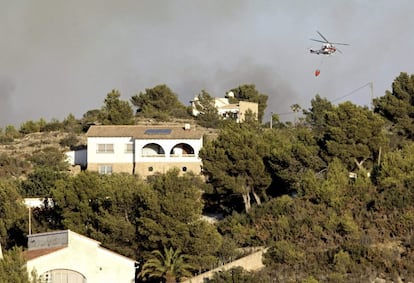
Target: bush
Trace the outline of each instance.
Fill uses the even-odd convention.
[[[76,146],[78,144],[79,140],[75,134],[70,134],[60,140],[59,143],[62,147],[67,147],[72,148]]]

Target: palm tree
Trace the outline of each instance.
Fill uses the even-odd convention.
[[[175,283],[179,280],[183,277],[192,276],[190,270],[194,267],[185,261],[189,259],[187,255],[183,255],[179,249],[175,250],[172,248],[166,249],[168,248],[164,247],[164,253],[159,252],[161,251],[156,250],[151,253],[152,257],[145,262],[139,275],[140,277],[144,277],[148,275],[150,277],[164,278],[166,283]]]

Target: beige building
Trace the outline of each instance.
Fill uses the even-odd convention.
[[[203,137],[206,132],[204,129],[195,127],[188,124],[182,125],[128,125],[120,126],[111,125],[91,126],[87,133],[87,170],[96,171],[102,174],[107,174],[124,172],[132,174],[137,174],[144,177],[158,173],[164,173],[173,168],[177,168],[183,173],[192,171],[197,174],[201,174],[201,168],[202,162],[198,155],[203,143]]]
[[[135,282],[135,260],[123,256],[101,247],[99,242],[68,230],[63,231],[59,231],[28,235],[28,249],[26,253],[27,265],[27,270],[30,275],[34,271],[40,278],[42,283],[90,283],[94,282],[105,283],[131,283]]]
[[[255,116],[258,120],[258,103],[245,101],[239,101],[236,103],[230,103],[229,98],[225,98],[214,98],[214,105],[217,110],[219,115],[225,119],[230,119],[228,118],[234,119],[239,123],[244,121],[246,116],[247,111],[251,111]],[[198,104],[198,97],[195,97],[191,102],[193,116],[197,116],[200,112],[197,108]]]

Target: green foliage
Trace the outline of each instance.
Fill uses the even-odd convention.
[[[73,148],[77,146],[79,142],[78,136],[72,133],[68,135],[60,140],[59,143],[62,147],[66,147]]]
[[[269,249],[265,254],[263,262],[266,266],[270,262],[275,262],[279,264],[285,264],[292,265],[296,264],[304,259],[304,253],[293,243],[285,240],[276,242],[273,246],[272,245]]]
[[[319,283],[319,281],[312,276],[309,276],[309,277],[302,281],[300,282],[303,283]]]
[[[133,111],[131,106],[128,101],[124,101],[120,99],[121,93],[117,90],[113,90],[109,93],[108,93],[104,101],[104,105],[98,115],[98,118],[101,123],[105,125],[129,125],[134,123]]]
[[[196,105],[196,109],[199,113],[196,119],[198,124],[203,127],[210,128],[218,128],[222,119],[221,118],[215,105],[215,98],[205,91],[203,89],[197,97]]]
[[[383,189],[404,188],[408,189],[413,188],[414,182],[414,173],[412,169],[414,166],[414,142],[410,142],[405,145],[400,150],[396,150],[384,153],[383,157],[381,161],[379,169],[376,175],[376,182],[382,190]]]
[[[59,171],[49,166],[40,166],[35,168],[33,172],[29,173],[26,180],[22,180],[21,187],[22,194],[26,197],[40,197],[38,198],[50,197],[51,193],[51,190],[55,187],[55,183],[59,180],[66,180],[68,176],[66,172]]]
[[[171,119],[171,117],[180,118],[188,118],[189,116],[187,109],[178,99],[178,96],[170,88],[165,85],[158,85],[153,88],[144,90],[145,91],[131,97],[131,102],[137,109],[137,117],[152,118],[161,121],[167,121]]]
[[[259,283],[258,278],[255,277],[253,273],[248,272],[241,267],[234,267],[229,270],[217,272],[214,274],[212,278],[207,280],[206,283],[232,283],[236,282],[241,283]],[[267,281],[259,281],[262,282],[269,282]]]
[[[190,256],[194,264],[199,268],[204,270],[214,262],[214,257],[219,251],[222,242],[221,237],[213,225],[201,220],[201,216],[203,205],[201,197],[203,185],[201,178],[187,174],[183,176],[179,176],[178,170],[172,170],[163,175],[154,176],[149,180],[150,190],[146,191],[142,190],[138,192],[138,195],[136,200],[138,236],[139,249],[145,258],[147,251],[158,250],[165,246],[171,247],[175,249],[179,249]]]
[[[221,234],[226,236],[230,238],[238,246],[246,246],[252,244],[251,239],[256,235],[256,231],[253,228],[249,227],[250,222],[246,215],[239,213],[233,211],[233,214],[228,216],[222,221],[218,224],[218,228]],[[231,253],[230,257],[233,255]]]
[[[385,124],[383,119],[378,115],[373,113],[366,107],[361,107],[348,102],[335,106],[317,96],[312,102],[312,107],[309,112],[305,112],[307,120],[313,127],[321,149],[321,156],[328,163],[334,157],[338,158],[347,165],[348,170],[353,170],[356,168],[365,168],[372,169],[374,161],[376,162],[380,148],[384,148],[388,141],[383,129]],[[370,162],[370,164],[365,163]]]
[[[220,249],[223,245],[223,238],[217,231],[216,227],[206,221],[196,221],[190,224],[189,231],[189,239],[186,250],[189,255],[191,259],[191,263],[195,266],[199,267],[206,269],[206,267],[213,266],[218,262],[217,258],[220,253]],[[231,253],[237,247],[234,247],[227,252]]]
[[[36,122],[29,120],[31,121],[27,121],[21,124],[19,132],[24,135],[27,134],[31,133],[40,132],[41,126],[38,122]]]
[[[136,224],[134,214],[136,196],[138,191],[145,191],[145,185],[135,176],[124,174],[100,175],[93,172],[83,172],[75,176],[71,177],[66,180],[58,180],[52,192],[52,198],[55,203],[55,207],[58,219],[62,219],[60,225],[65,229],[69,229],[102,242],[103,245],[126,256],[135,257],[136,253],[135,230]],[[58,222],[53,225],[59,225]]]
[[[85,113],[84,113],[82,118],[81,121],[82,130],[83,132],[87,132],[87,131],[91,125],[98,123],[101,115],[101,111],[98,109],[92,109],[94,110],[89,110]]]
[[[152,257],[145,262],[139,275],[141,278],[145,278],[147,276],[151,278],[164,278],[166,283],[174,283],[178,281],[182,278],[191,277],[192,275],[190,270],[194,268],[191,264],[188,263],[188,255],[182,254],[179,249],[175,250],[172,248],[167,249],[165,246],[162,254],[158,249],[152,252]]]
[[[26,244],[26,240],[24,236],[27,229],[28,212],[23,204],[23,200],[18,192],[18,188],[16,181],[0,178],[0,242],[2,247],[8,249],[16,245],[22,245]]]
[[[80,120],[76,119],[74,115],[71,113],[63,120],[62,124],[64,128],[64,130],[70,133],[74,134],[78,134],[82,132],[82,125]]]
[[[264,116],[264,112],[267,106],[268,95],[259,93],[259,92],[253,84],[249,84],[251,85],[242,85],[236,88],[230,90],[234,95],[234,100],[237,101],[246,101],[258,103],[258,122],[262,122]]]
[[[339,159],[334,159],[329,165],[327,169],[327,173],[326,178],[316,189],[316,200],[325,203],[326,205],[340,209],[343,207],[345,201],[344,197],[344,193],[348,186],[349,181],[348,174],[346,169]]]
[[[58,119],[52,118],[50,122],[48,122],[40,129],[41,131],[46,132],[59,131],[64,129],[64,127],[60,121]]]
[[[8,125],[3,132],[3,129],[0,128],[0,144],[8,144],[14,141],[14,139],[20,137],[21,135],[14,126],[10,125]]]
[[[392,85],[392,91],[386,91],[384,96],[374,99],[375,112],[386,118],[387,120],[391,122],[391,130],[403,139],[408,139],[412,140],[414,137],[414,125],[413,120],[414,118],[412,114],[414,111],[414,75],[409,75],[406,73],[402,72],[394,81]]]
[[[52,146],[48,146],[35,151],[32,154],[28,159],[36,167],[49,167],[57,171],[66,171],[69,165],[66,160],[66,155],[58,148]]]
[[[22,248],[14,247],[4,253],[4,258],[0,260],[0,282],[4,282],[23,283],[29,283],[28,273],[27,272],[25,266],[26,261],[25,261]]]
[[[351,271],[353,263],[353,262],[348,252],[341,250],[334,256],[334,270],[338,272],[344,274],[350,271]]]
[[[327,113],[331,112],[333,109],[332,103],[325,98],[322,98],[317,94],[314,99],[311,100],[311,108],[308,110],[304,110],[305,118],[306,122],[309,124],[315,135],[318,140],[322,139],[324,135],[326,128],[326,121],[325,121]]]
[[[30,164],[27,160],[21,159],[17,157],[11,156],[6,153],[0,153],[0,177],[17,177],[28,172],[30,168]]]
[[[12,125],[8,125],[5,129],[5,135],[8,137],[16,138],[20,137],[20,135],[16,128]]]
[[[207,177],[208,182],[212,184],[219,194],[230,196],[236,194],[242,197],[245,211],[248,211],[251,207],[251,194],[259,206],[262,200],[259,198],[264,196],[264,191],[270,183],[271,179],[269,174],[266,170],[265,165],[263,160],[268,149],[256,128],[252,127],[248,124],[232,124],[222,129],[218,137],[211,142],[206,144],[201,150],[199,154],[203,161],[203,172]]]
[[[266,142],[270,144],[271,151],[266,161],[268,169],[271,173],[273,182],[271,187],[267,192],[272,195],[279,195],[286,192],[293,191],[298,191],[303,181],[304,176],[310,170],[317,173],[327,166],[319,156],[319,148],[311,130],[304,127],[297,127],[295,128],[283,128],[265,132],[264,137]]]

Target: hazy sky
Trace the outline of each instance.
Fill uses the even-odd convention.
[[[62,120],[71,112],[79,119],[87,110],[100,108],[108,92],[117,88],[125,101],[132,96],[160,84],[167,84],[185,105],[203,89],[217,97],[221,97],[230,89],[243,84],[255,84],[258,91],[268,95],[267,120],[270,112],[279,113],[290,112],[290,105],[297,103],[307,109],[311,99],[317,94],[339,103],[348,100],[360,105],[370,105],[371,89],[367,86],[352,94],[352,91],[373,81],[374,97],[383,96],[400,72],[414,73],[414,16],[414,1],[410,0],[248,0],[133,0],[129,1],[79,0],[22,0],[16,1],[0,0],[0,127],[10,124],[18,126],[23,121],[55,118]],[[309,54],[309,48],[320,48],[319,43],[308,40],[317,37],[316,29],[332,42],[345,42],[351,45],[340,47],[343,53],[328,57]],[[316,68],[322,70],[319,77],[313,76]],[[345,100],[335,100],[346,95]]]

